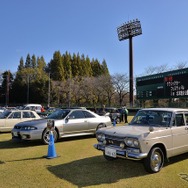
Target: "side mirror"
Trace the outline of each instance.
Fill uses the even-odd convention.
[[[69,120],[70,118],[68,115],[65,120],[66,124]]]
[[[48,121],[47,119],[47,129],[51,131],[53,131],[55,127],[55,123],[54,120],[49,119]]]

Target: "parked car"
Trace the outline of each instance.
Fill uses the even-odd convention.
[[[40,119],[40,117],[36,112],[29,110],[5,110],[4,112],[0,114],[0,132],[6,132],[11,131],[15,124],[19,123],[20,122],[31,120],[38,119]]]
[[[93,135],[99,128],[104,127],[112,126],[109,116],[100,116],[92,112],[85,109],[61,109],[54,112],[44,119],[31,121],[27,122],[24,123],[24,122],[16,124],[12,130],[12,138],[14,139],[27,140],[42,140],[43,144],[48,144],[49,142],[49,136],[50,132],[47,128],[47,120],[49,119],[54,120],[55,128],[53,132],[54,138],[54,142],[55,142],[60,138],[74,136]]]
[[[112,122],[115,120],[117,124],[121,122],[121,114],[117,108],[112,107],[109,107],[105,108],[105,110],[108,114],[109,111],[109,115],[110,117]]]
[[[110,118],[112,122],[115,120],[117,124],[121,122],[121,114],[117,108],[113,107],[105,107],[107,108],[102,109],[104,108],[97,108],[96,110],[98,115],[102,115],[106,114],[104,115],[109,115]]]
[[[102,151],[104,156],[108,160],[113,160],[117,158],[121,158],[133,160],[143,160],[144,167],[148,172],[153,173],[159,172],[163,166],[165,159],[184,153],[188,152],[188,109],[164,108],[149,108],[145,109],[139,110],[135,116],[129,124],[125,126],[120,126],[107,128],[103,128],[97,131],[96,135],[98,143],[94,145],[95,148]]]
[[[4,112],[6,109],[5,107],[0,107],[0,114]]]
[[[23,106],[22,109],[27,110],[31,110],[35,111],[40,114],[41,113],[42,105],[40,104],[27,104]]]

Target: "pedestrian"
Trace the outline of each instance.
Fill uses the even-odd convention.
[[[41,112],[45,112],[44,106],[42,106],[41,111]]]
[[[124,117],[125,123],[128,123],[128,118],[127,120],[128,114],[128,110],[125,106],[123,111],[124,113]]]
[[[129,109],[125,108],[125,123],[128,123],[128,110]]]

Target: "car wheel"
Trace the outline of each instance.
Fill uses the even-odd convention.
[[[120,122],[120,118],[117,118],[116,120],[116,124],[119,124]]]
[[[98,125],[96,129],[96,131],[101,128],[106,127],[106,125],[102,123]]]
[[[103,152],[103,155],[106,160],[111,161],[118,159],[116,158],[105,155],[105,152]]]
[[[50,136],[50,131],[47,129],[45,129],[42,135],[42,142],[45,144],[49,144]],[[57,141],[58,137],[57,131],[55,130],[53,131],[54,143]]]
[[[157,147],[153,147],[155,148],[152,148],[148,155],[146,159],[144,159],[144,166],[147,172],[148,171],[150,173],[156,173],[160,171],[163,166],[164,162],[164,155],[162,150],[160,149],[162,148]]]

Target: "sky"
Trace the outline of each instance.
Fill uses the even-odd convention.
[[[43,56],[47,64],[53,58],[54,51],[60,51],[63,55],[66,51],[71,54],[76,53],[83,54],[91,59],[97,59],[101,62],[105,60],[111,75],[118,73],[123,74],[129,74],[129,40],[118,41],[117,28],[126,22],[137,18],[141,22],[142,30],[142,34],[133,38],[133,67],[134,76],[138,76],[144,74],[147,68],[163,65],[170,67],[175,67],[177,63],[188,62],[188,0],[136,0],[132,1],[124,0],[0,0],[0,72],[8,71],[16,72],[22,56],[25,62],[27,55],[39,57]]]

